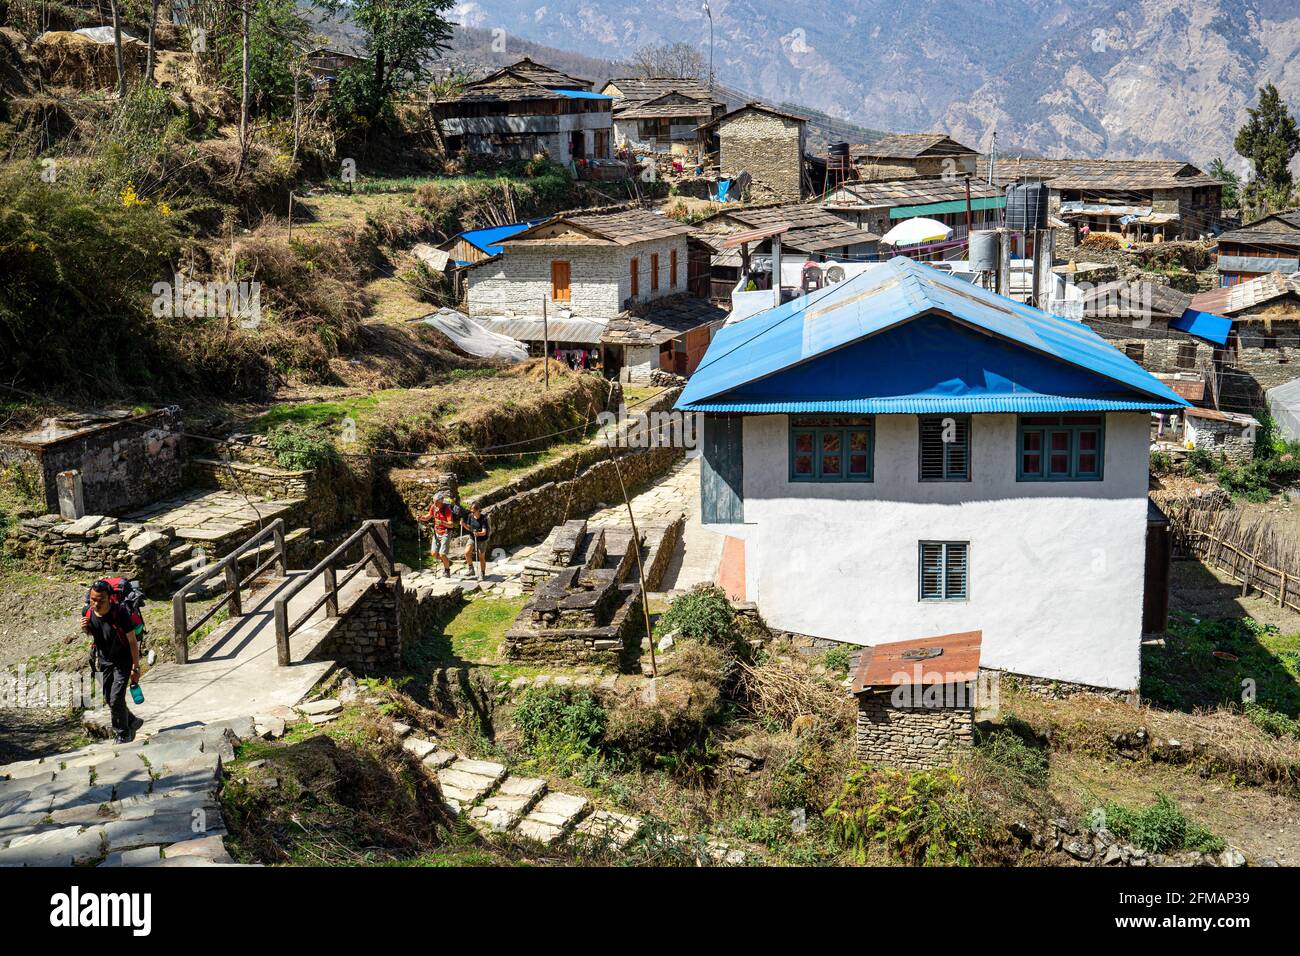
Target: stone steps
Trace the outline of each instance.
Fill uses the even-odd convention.
[[[142,865],[159,866],[228,865],[231,861],[222,841],[226,832],[218,799],[223,764],[234,757],[234,746],[245,738],[283,734],[283,721],[243,718],[166,731],[125,744],[99,744],[46,758],[0,766],[0,866]]]

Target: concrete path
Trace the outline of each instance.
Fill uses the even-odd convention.
[[[149,671],[140,682],[146,702],[129,707],[145,721],[144,734],[230,718],[232,714],[266,713],[276,707],[297,705],[334,665],[332,661],[306,661],[323,637],[324,608],[316,610],[309,622],[291,636],[291,665],[278,667],[273,616],[274,600],[306,571],[291,571],[289,576],[244,597],[244,614],[219,626],[192,651],[189,664],[164,663]],[[289,616],[291,622],[323,593],[323,579],[317,578],[290,601]],[[339,600],[345,609],[368,581],[363,572],[347,584]]]

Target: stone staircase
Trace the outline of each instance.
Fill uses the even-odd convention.
[[[0,866],[206,866],[233,865],[224,845],[226,831],[218,799],[223,763],[234,758],[234,747],[245,738],[281,736],[285,725],[284,718],[266,714],[165,731],[124,744],[105,743],[62,754],[0,766]]]
[[[594,807],[586,797],[550,790],[545,779],[512,775],[504,764],[468,758],[428,740],[412,736],[410,726],[394,722],[393,731],[404,738],[403,748],[414,755],[438,782],[444,804],[455,813],[462,814],[480,830],[501,833],[514,833],[547,847],[566,841],[623,850],[643,831],[642,819]],[[726,862],[740,862],[734,855]]]

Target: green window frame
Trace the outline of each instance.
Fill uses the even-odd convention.
[[[1105,416],[1101,413],[1093,415],[1021,415],[1018,420],[1017,435],[1017,481],[1098,481],[1104,478],[1104,452]]]
[[[791,416],[789,431],[789,481],[796,482],[872,481],[874,472],[874,419],[868,416]]]
[[[971,481],[971,420],[969,416],[949,415],[918,416],[918,475],[921,482],[932,482]],[[952,422],[954,430],[953,440],[949,442],[942,441],[948,422]]]
[[[919,541],[919,565],[918,570],[919,600],[925,602],[969,601],[969,541]]]

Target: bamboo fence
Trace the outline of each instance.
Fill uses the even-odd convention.
[[[1252,514],[1220,502],[1168,501],[1163,506],[1169,519],[1175,551],[1196,556],[1204,563],[1228,574],[1242,585],[1242,597],[1253,590],[1276,601],[1279,606],[1300,612],[1300,525],[1280,526],[1276,520],[1265,514]]]

